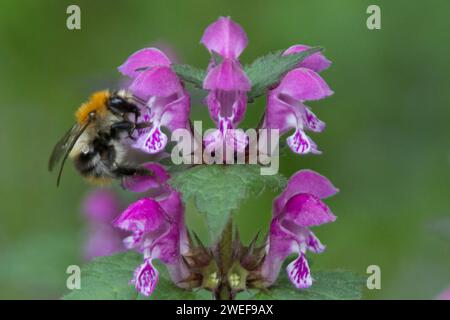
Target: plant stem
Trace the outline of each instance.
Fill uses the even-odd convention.
[[[220,241],[218,245],[218,261],[220,272],[220,277],[221,281],[216,294],[216,299],[221,300],[232,300],[232,294],[231,289],[229,285],[227,275],[230,268],[232,264],[233,236],[233,225],[231,216],[221,236]]]

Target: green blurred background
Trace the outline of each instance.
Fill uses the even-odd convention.
[[[241,57],[245,64],[262,54],[298,43],[324,46],[333,66],[322,74],[336,95],[313,104],[314,112],[327,123],[327,130],[313,138],[324,152],[322,156],[299,157],[290,153],[281,160],[281,172],[288,175],[301,168],[311,168],[329,177],[341,190],[340,194],[327,202],[339,219],[335,223],[319,228],[316,233],[328,247],[326,253],[314,257],[314,269],[347,269],[364,274],[368,265],[380,265],[382,274],[382,290],[365,291],[364,298],[379,299],[433,298],[450,284],[450,169],[450,62],[449,21],[450,2],[446,0],[422,2],[400,1],[241,1],[33,1],[0,0],[0,86],[1,90],[0,163],[1,220],[0,225],[0,298],[58,298],[65,290],[66,266],[82,262],[81,253],[87,224],[80,213],[80,201],[90,188],[68,165],[61,188],[55,188],[55,176],[46,171],[47,160],[54,143],[72,123],[74,110],[92,91],[113,86],[121,80],[116,68],[131,52],[154,43],[163,43],[172,47],[182,62],[205,68],[209,54],[199,43],[204,28],[221,15],[229,15],[244,27],[249,36],[249,45]],[[244,205],[237,218],[244,239],[249,239],[258,230],[267,230],[273,194],[266,194]],[[81,6],[82,30],[72,31],[66,29],[66,8],[70,3]],[[368,4],[380,4],[382,16],[382,29],[371,31],[366,26]],[[244,126],[255,124],[264,107],[264,98],[249,106]],[[189,211],[188,220],[193,228],[202,232],[201,218]],[[207,119],[206,109],[193,106],[193,116],[197,119]]]

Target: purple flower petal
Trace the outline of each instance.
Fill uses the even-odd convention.
[[[138,247],[142,244],[144,232],[139,230],[135,230],[132,235],[129,236],[123,239],[123,245],[128,249],[133,249]]]
[[[274,90],[279,95],[286,96],[301,102],[306,101],[319,100],[324,98],[333,94],[333,92],[322,78],[315,72],[306,68],[297,68],[287,73],[278,86]]]
[[[269,242],[267,248],[267,253],[261,269],[261,273],[265,282],[269,285],[273,284],[276,281],[284,260],[291,254],[299,251],[298,241],[294,234],[293,234],[281,225],[280,219],[274,218],[271,223],[269,235]]]
[[[287,271],[289,279],[293,283],[296,288],[302,289],[309,288],[312,284],[313,280],[310,273],[310,269],[308,263],[304,254],[300,253],[298,258],[292,262],[287,266]]]
[[[312,285],[312,280],[309,267],[305,255],[306,249],[315,253],[321,253],[326,248],[308,227],[315,226],[334,221],[336,218],[318,196],[326,197],[338,192],[327,179],[310,170],[303,170],[296,173],[289,181],[285,189],[279,197],[275,199],[273,206],[273,216],[270,228],[268,244],[266,250],[266,255],[260,271],[266,285],[270,285],[275,282],[283,262],[290,254],[295,253],[299,255],[297,259],[288,265],[287,270],[291,282],[298,288],[306,288]]]
[[[315,235],[312,231],[309,231],[309,234],[307,240],[307,249],[315,253],[322,253],[325,249],[325,247]]]
[[[184,212],[185,208],[180,195],[176,190],[171,189],[169,195],[159,200],[158,201],[160,205],[171,219],[171,220],[177,224],[179,233],[180,249],[181,253],[185,253],[189,251],[190,247],[188,236],[184,220]]]
[[[312,110],[305,106],[303,110],[304,114],[303,113],[305,127],[309,130],[315,132],[322,132],[325,128],[326,124],[319,119],[318,119],[316,115],[310,111]]]
[[[230,17],[219,17],[218,20],[207,27],[202,37],[201,42],[209,51],[214,51],[226,58],[232,58],[236,59],[240,55],[247,45],[247,35],[240,25],[231,20]]]
[[[107,256],[117,252],[121,251],[125,248],[122,243],[120,234],[109,224],[108,225],[96,226],[90,233],[85,244],[84,252],[84,256],[87,261],[91,260],[96,257],[103,256]]]
[[[219,65],[214,67],[210,69],[205,78],[203,85],[204,89],[208,90],[212,90],[235,91],[246,92],[250,90],[251,88],[250,80],[248,78],[242,67],[238,61],[230,59],[224,59]]]
[[[162,97],[168,97],[184,90],[177,76],[170,67],[164,66],[158,66],[141,72],[134,80],[129,89],[136,95],[144,99],[148,99],[153,96]]]
[[[210,115],[213,120],[222,132],[224,128],[233,128],[237,126],[243,118],[246,111],[247,96],[244,92],[216,90],[218,91],[211,91],[206,98],[206,101]]]
[[[168,264],[173,264],[177,262],[180,255],[180,245],[179,247],[180,236],[178,228],[174,227],[171,227],[163,234],[153,241],[150,247],[153,257],[160,259],[163,263]]]
[[[173,96],[171,101],[168,101],[159,116],[161,125],[167,127],[171,131],[182,128],[190,129],[189,121],[190,103],[190,98],[187,92],[184,90],[178,94],[180,95],[175,97]]]
[[[133,78],[137,77],[143,70],[141,69],[146,69],[151,68],[157,66],[170,66],[171,62],[164,53],[159,50],[155,48],[144,48],[132,54],[122,65],[118,67],[119,72],[128,77]]]
[[[113,223],[114,226],[127,231],[138,232],[142,233],[154,231],[161,227],[167,220],[165,212],[158,203],[158,202],[150,198],[143,198],[131,204]]]
[[[292,128],[302,127],[303,115],[302,117],[301,108],[290,104],[283,100],[279,99],[277,92],[272,90],[268,95],[266,112],[263,126],[266,128],[280,129],[280,134],[284,134]]]
[[[319,120],[303,103],[292,98],[286,95],[280,94],[278,90],[272,90],[268,96],[266,112],[263,125],[264,128],[268,128],[279,129],[281,134],[283,134],[294,128],[295,130],[293,134],[287,138],[287,143],[294,153],[303,154],[311,153],[320,154],[321,152],[317,149],[317,145],[305,134],[304,130],[307,129],[316,132],[322,131],[325,127],[325,123]]]
[[[181,86],[172,88],[180,90],[168,96],[163,97],[155,96],[150,96],[146,105],[141,112],[142,114],[139,121],[152,123],[151,127],[138,130],[138,136],[132,146],[141,150],[147,153],[154,154],[158,153],[164,149],[168,141],[168,137],[161,131],[162,125],[172,131],[181,128],[189,128],[189,122],[190,100],[186,92]]]
[[[316,153],[318,152],[313,141],[302,131],[302,130],[298,129],[294,132],[294,134],[288,137],[286,141],[288,145],[292,151],[298,154],[306,154],[311,152]]]
[[[127,248],[135,248],[144,255],[145,261],[136,271],[132,283],[134,283],[138,291],[146,295],[150,295],[153,291],[158,278],[158,274],[151,264],[151,259],[158,259],[166,264],[170,275],[175,284],[181,287],[185,286],[185,280],[191,274],[182,256],[190,250],[189,241],[184,220],[184,207],[179,193],[167,186],[168,193],[161,195],[157,200],[146,198],[139,200],[128,207],[125,211],[114,223],[114,225],[128,231],[132,231],[132,235],[125,239],[124,242]]]
[[[168,138],[161,130],[159,125],[156,125],[149,131],[147,135],[143,136],[140,136],[137,140],[132,146],[136,148],[140,149],[149,154],[154,154],[158,153],[164,149],[168,142]]]
[[[289,199],[295,195],[301,193],[313,195],[321,199],[327,198],[336,194],[339,190],[333,186],[333,184],[325,177],[311,170],[300,170],[290,178],[285,189],[274,201],[273,211],[275,215],[279,214]]]
[[[310,194],[298,194],[289,199],[283,209],[283,218],[292,221],[299,226],[304,227],[308,227],[315,226],[335,221],[336,217],[331,212],[329,208],[318,198]]]
[[[178,223],[182,223],[184,219],[184,206],[180,195],[176,190],[172,189],[170,189],[170,193],[165,197],[161,199],[157,200],[159,204],[172,220],[176,221]]]
[[[320,72],[326,69],[331,65],[331,61],[328,60],[320,51],[309,56],[299,63],[298,67],[308,68],[316,72]],[[293,45],[284,52],[283,55],[287,55],[302,52],[311,48],[305,45]]]
[[[142,165],[144,167],[149,170],[153,174],[145,175],[136,175],[124,178],[122,184],[125,189],[135,192],[145,192],[151,189],[157,190],[161,189],[170,177],[164,167],[157,163],[147,163]]]
[[[116,194],[112,191],[104,189],[97,189],[89,194],[84,201],[83,206],[83,211],[89,219],[93,222],[97,222],[110,223],[120,211],[121,206],[118,198]]]
[[[135,271],[133,281],[132,279],[132,284],[134,284],[137,291],[146,296],[150,296],[153,292],[155,288],[158,281],[158,272],[153,266],[150,259],[146,259],[144,263],[138,267]]]

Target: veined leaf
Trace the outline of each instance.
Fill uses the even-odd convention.
[[[159,300],[168,299],[177,300],[194,299],[198,300],[211,298],[211,294],[204,290],[192,291],[179,288],[173,284],[163,264],[157,262],[153,264],[159,273],[159,279],[155,290],[150,297],[146,297],[139,294],[134,287],[129,283],[133,276],[134,270],[143,262],[141,254],[130,251],[128,252],[115,254],[111,256],[100,257],[85,265],[81,270],[81,288],[73,290],[62,298],[70,300],[101,300],[144,299]]]
[[[180,172],[171,179],[172,186],[181,192],[185,203],[192,197],[199,212],[205,214],[213,242],[220,235],[232,212],[238,209],[241,202],[250,197],[259,195],[265,190],[279,190],[284,187],[286,180],[282,175],[260,175],[260,166],[256,165],[234,165],[200,165],[183,172]]]

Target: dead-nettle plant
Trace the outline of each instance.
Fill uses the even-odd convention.
[[[322,253],[325,247],[312,231],[312,227],[335,221],[335,217],[323,200],[336,194],[337,190],[327,178],[311,170],[300,170],[287,179],[279,174],[261,174],[260,169],[268,166],[262,161],[251,161],[251,140],[259,138],[261,130],[273,130],[287,136],[280,144],[288,147],[296,154],[320,154],[318,147],[305,131],[320,132],[326,127],[304,103],[329,97],[333,93],[319,73],[332,63],[323,56],[321,48],[298,45],[263,56],[246,66],[240,64],[239,57],[247,45],[247,36],[243,28],[228,17],[221,17],[205,29],[201,42],[212,55],[206,71],[187,65],[173,64],[165,54],[156,48],[145,48],[131,55],[119,68],[120,73],[132,79],[128,90],[142,102],[139,120],[152,125],[137,129],[134,138],[129,140],[129,149],[155,155],[157,161],[140,163],[152,174],[128,176],[121,180],[124,190],[143,194],[141,199],[130,204],[112,223],[119,233],[100,239],[95,237],[95,248],[111,247],[118,234],[129,234],[122,240],[127,251],[97,258],[82,269],[81,289],[70,292],[65,298],[136,298],[148,296],[154,299],[233,299],[237,297],[247,299],[351,299],[360,297],[362,280],[351,272],[339,271],[311,271],[307,253]],[[265,190],[278,190],[279,194],[273,201],[272,218],[266,236],[256,236],[250,243],[242,244],[232,217],[243,201],[261,194]],[[198,138],[190,113],[190,87],[205,91],[204,102],[216,127]],[[193,156],[191,164],[182,166],[172,163],[168,157],[173,147],[168,135],[180,129],[193,135],[189,142],[193,152],[181,156]],[[204,216],[211,239],[202,242],[185,224],[185,206],[190,199]],[[265,94],[267,102],[262,118],[255,122],[252,135],[239,128],[249,103]],[[97,217],[104,216],[102,209],[111,207],[111,212],[116,212],[104,193],[90,198],[86,211]],[[227,148],[233,150],[231,157],[242,160],[240,165],[216,164],[226,153]],[[204,152],[195,153],[197,149],[206,150],[217,161],[207,162]],[[260,212],[245,212],[254,219]]]

